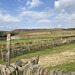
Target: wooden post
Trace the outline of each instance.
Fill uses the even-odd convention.
[[[2,63],[3,61],[3,52],[1,48],[2,59]]]
[[[10,65],[10,54],[11,42],[11,35],[9,34],[7,34],[7,47],[6,60],[6,67],[9,67]]]

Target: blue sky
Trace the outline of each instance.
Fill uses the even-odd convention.
[[[51,28],[75,28],[75,0],[0,0],[0,30],[6,30],[10,31],[8,30],[21,29],[36,29]]]

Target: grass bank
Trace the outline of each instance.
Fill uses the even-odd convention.
[[[68,63],[59,65],[53,67],[49,67],[47,68],[51,70],[54,69],[58,69],[71,72],[75,72],[75,62],[70,62],[72,63]]]

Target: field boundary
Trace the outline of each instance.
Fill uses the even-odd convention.
[[[29,45],[29,44],[22,46],[15,47],[11,48],[11,58],[12,58],[22,55],[32,52],[38,51],[42,49],[47,49],[53,47],[61,46],[67,44],[75,42],[75,39],[68,39],[70,40],[66,40],[53,42],[45,43],[47,44],[42,43],[38,45]],[[0,54],[0,58],[3,60],[1,61],[5,61],[6,57],[5,59],[6,55],[6,49],[1,49],[0,52],[1,50]]]
[[[62,70],[56,69],[50,70],[39,65],[38,64],[38,59],[40,58],[34,59],[36,58],[31,58],[31,60],[29,64],[27,61],[24,63],[20,60],[18,60],[14,63],[16,64],[12,64],[8,67],[7,67],[4,65],[0,65],[0,75],[75,75],[75,72],[66,72]]]

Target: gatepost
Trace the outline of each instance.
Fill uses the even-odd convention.
[[[6,49],[7,47],[6,58],[6,67],[8,68],[10,65],[10,54],[11,42],[11,35],[9,34],[7,34],[7,44]]]

